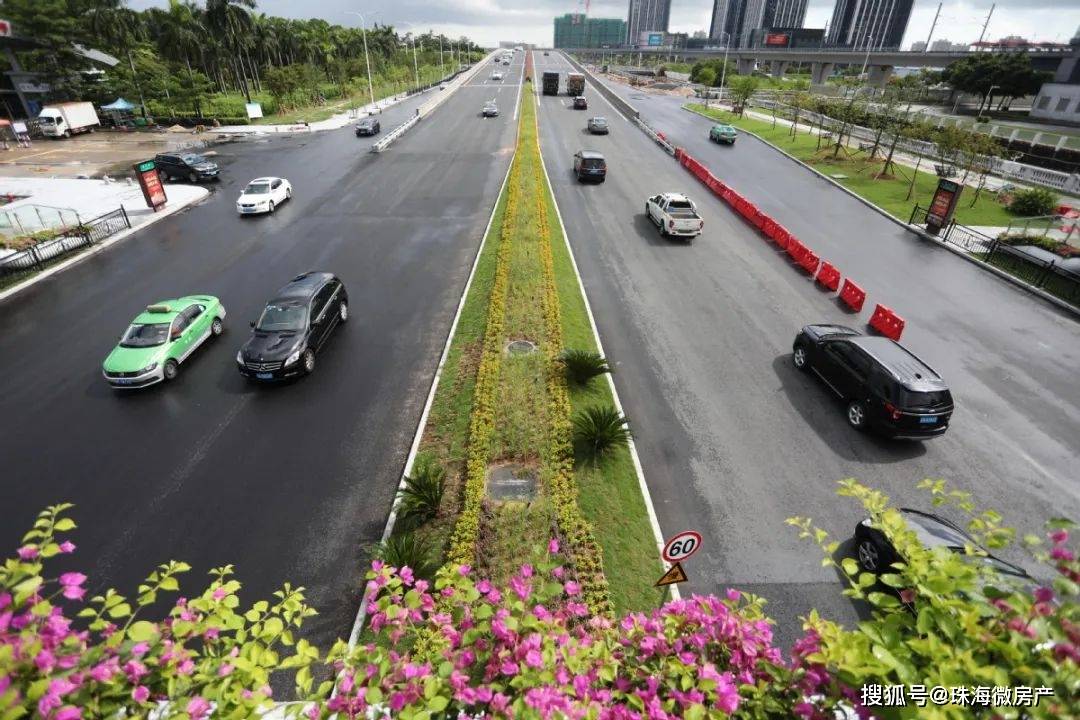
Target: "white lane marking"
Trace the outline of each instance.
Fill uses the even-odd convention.
[[[544,160],[542,152],[540,152],[541,164],[563,236],[589,320],[598,351],[602,356],[606,357],[596,323],[573,251]],[[644,502],[646,506],[656,545],[660,563],[667,569],[667,565],[662,559],[662,553],[665,543],[634,440],[632,436],[627,442]],[[607,373],[606,378],[617,410],[622,416],[626,416],[611,374]],[[676,601],[682,599],[677,585],[669,585],[672,599]],[[538,152],[540,141],[540,133],[537,113],[536,118]]]
[[[516,122],[518,115],[522,89],[524,82],[525,61],[522,62],[521,73],[519,77],[517,98],[515,104],[513,117]]]
[[[400,491],[413,467],[423,433],[446,361],[478,264],[486,243],[502,193],[505,189],[512,168],[517,146],[516,131],[514,146],[515,151],[511,158],[503,181],[492,208],[490,216],[452,322],[417,428],[380,542],[385,542],[392,534],[399,503]],[[348,648],[350,652],[355,649],[367,612],[366,583],[362,583],[364,595],[350,634]]]

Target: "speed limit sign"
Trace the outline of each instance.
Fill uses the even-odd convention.
[[[702,542],[702,538],[701,534],[695,531],[684,531],[669,539],[665,545],[662,553],[663,559],[671,563],[676,563],[686,559],[695,553],[700,547]]]

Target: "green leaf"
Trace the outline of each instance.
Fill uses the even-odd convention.
[[[122,602],[109,608],[107,612],[108,616],[114,619],[117,619],[127,617],[131,614],[131,606],[127,603]]]
[[[145,642],[156,638],[159,633],[155,624],[148,621],[136,621],[127,629],[127,637],[134,642]]]
[[[76,523],[70,518],[59,518],[54,525],[54,530],[60,532],[64,532],[72,530],[76,528]]]
[[[846,574],[853,577],[859,573],[859,565],[855,559],[849,557],[843,559],[841,563],[843,569]]]
[[[427,703],[427,709],[432,712],[440,712],[444,710],[449,703],[449,699],[444,696],[439,695],[429,699]]]

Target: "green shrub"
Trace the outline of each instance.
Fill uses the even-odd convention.
[[[574,439],[588,457],[595,459],[616,448],[626,446],[631,436],[626,420],[613,406],[591,406],[576,414],[573,419],[573,429]]]
[[[445,470],[430,453],[423,453],[417,456],[412,475],[406,478],[404,487],[399,491],[400,501],[397,516],[410,523],[420,523],[435,517],[439,510],[444,492]]]
[[[382,561],[388,565],[398,568],[409,567],[417,578],[432,579],[440,566],[431,543],[426,539],[413,532],[406,532],[389,537],[387,541],[377,544],[373,552],[373,557]]]
[[[1009,210],[1016,214],[1024,216],[1040,216],[1053,214],[1058,202],[1056,196],[1050,191],[1039,188],[1032,188],[1014,192],[1012,201],[1009,206]]]
[[[587,350],[567,349],[562,352],[559,357],[565,372],[567,380],[578,385],[585,385],[593,378],[606,373],[610,373],[611,369],[605,358],[596,352]]]

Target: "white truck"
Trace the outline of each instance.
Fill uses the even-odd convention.
[[[692,239],[701,234],[703,226],[703,220],[698,213],[694,204],[689,198],[682,194],[676,193],[663,193],[647,198],[645,205],[646,216],[658,227],[662,236],[677,236]]]
[[[38,126],[43,135],[56,138],[67,137],[80,132],[93,132],[101,123],[91,102],[68,102],[48,105],[42,108],[38,117]]]

